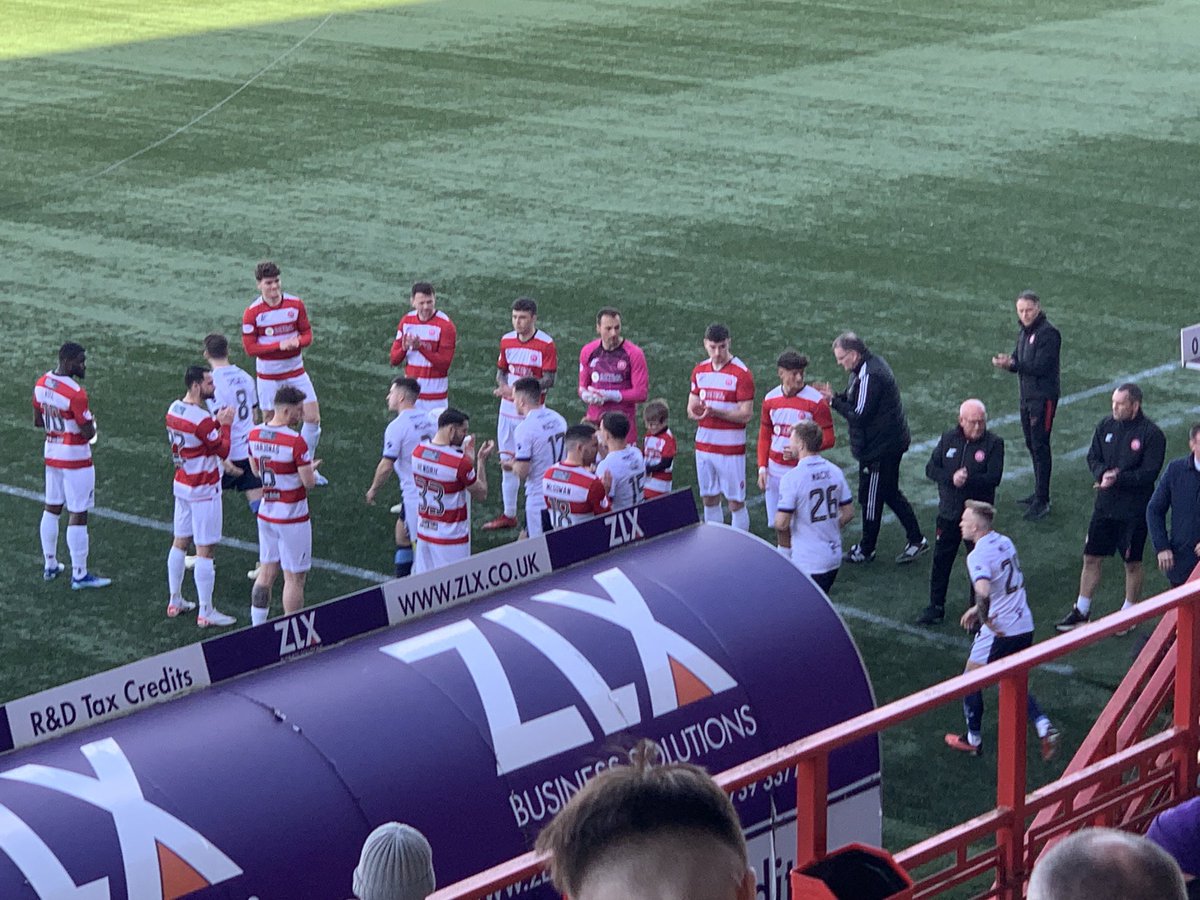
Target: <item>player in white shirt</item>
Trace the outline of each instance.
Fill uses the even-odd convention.
[[[967,558],[967,565],[976,601],[961,617],[960,623],[967,631],[976,631],[965,671],[970,671],[1030,647],[1033,641],[1034,622],[1027,600],[1023,576],[1015,547],[1009,538],[992,529],[996,509],[989,503],[967,499],[961,521],[962,538],[975,544]],[[982,692],[977,692],[964,698],[963,704],[967,727],[966,734],[946,734],[944,740],[951,749],[973,756],[982,755],[981,729],[983,712]],[[1042,758],[1047,761],[1055,755],[1060,741],[1059,732],[1041,710],[1033,694],[1028,692],[1027,714],[1040,737]]]
[[[820,451],[824,437],[821,426],[811,419],[798,421],[792,428],[789,443],[790,454],[798,462],[780,478],[777,510],[774,522],[780,552],[788,556],[800,571],[807,573],[823,591],[828,592],[836,579],[842,557],[841,531],[854,516],[853,494],[840,468],[822,457]]]
[[[436,414],[417,406],[421,390],[420,382],[413,378],[399,376],[392,380],[387,397],[387,408],[397,414],[385,430],[382,454],[365,497],[367,503],[373,505],[378,491],[394,471],[400,483],[402,497],[401,514],[396,523],[394,564],[396,577],[404,577],[411,573],[414,556],[412,542],[416,537],[419,495],[412,473],[412,454],[417,445],[432,438],[437,431]]]
[[[528,377],[518,379],[512,386],[513,403],[521,419],[515,429],[512,471],[525,485],[525,534],[533,538],[543,533],[542,513],[546,508],[542,485],[546,470],[562,460],[567,424],[563,416],[543,405],[543,386],[539,379]]]
[[[609,412],[602,415],[597,435],[598,439],[607,452],[597,466],[596,475],[602,480],[606,493],[611,498],[613,510],[626,508],[642,502],[644,498],[645,462],[642,452],[636,445],[629,443],[631,424],[624,412]]]

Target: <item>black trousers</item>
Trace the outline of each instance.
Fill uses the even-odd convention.
[[[875,551],[884,507],[892,509],[905,530],[909,544],[919,543],[923,537],[918,520],[909,502],[899,488],[899,473],[902,454],[888,455],[872,463],[860,463],[858,499],[863,511],[863,527],[860,547],[864,553],[869,555]]]
[[[1020,401],[1020,415],[1026,445],[1030,453],[1035,477],[1035,496],[1038,501],[1049,502],[1050,496],[1050,483],[1052,466],[1051,435],[1053,422],[1058,400],[1041,398]]]
[[[973,549],[974,543],[963,539],[960,526],[960,518],[946,518],[939,515],[936,520],[936,530],[930,579],[930,605],[944,610],[946,601],[951,572],[961,543],[965,545],[968,552]],[[968,574],[968,600],[973,596]]]

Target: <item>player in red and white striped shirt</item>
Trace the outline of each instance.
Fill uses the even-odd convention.
[[[255,277],[260,294],[245,311],[243,316],[242,337],[245,352],[256,359],[257,387],[259,405],[266,419],[275,407],[275,396],[279,388],[289,386],[298,389],[305,397],[301,433],[311,454],[315,454],[321,433],[319,403],[311,380],[304,367],[302,348],[312,345],[313,335],[305,305],[300,298],[282,291],[280,270],[276,262],[264,261],[256,266]],[[326,484],[326,478],[318,475],[317,484]]]
[[[432,439],[419,443],[412,452],[412,474],[419,494],[417,533],[418,539],[413,568],[413,574],[429,571],[470,557],[470,507],[468,498],[482,500],[486,498],[488,487],[485,463],[496,447],[494,441],[487,441],[475,452],[474,437],[469,434],[469,416],[451,407],[438,417],[438,430]]]
[[[233,625],[236,619],[215,609],[212,600],[215,581],[213,549],[222,539],[222,501],[221,496],[222,462],[230,453],[231,427],[235,413],[232,407],[224,407],[212,415],[205,403],[216,395],[212,372],[208,367],[195,365],[185,370],[186,395],[171,404],[166,415],[166,428],[175,469],[173,484],[174,504],[173,540],[167,561],[169,596],[167,615],[173,617],[197,607],[195,603],[185,600],[182,595],[187,547],[194,540],[197,551],[193,572],[199,603],[198,623],[200,627]]]
[[[95,477],[89,442],[96,437],[96,425],[88,404],[87,394],[79,380],[84,378],[86,369],[86,351],[79,343],[67,342],[60,347],[58,368],[37,379],[32,396],[34,426],[45,430],[45,505],[40,526],[40,539],[44,556],[44,580],[52,581],[66,569],[57,559],[59,517],[65,503],[70,514],[65,536],[72,559],[72,589],[101,588],[110,585],[111,579],[94,576],[88,571],[89,538],[87,528],[88,511],[94,506]]]
[[[703,343],[709,359],[693,368],[687,408],[688,418],[698,422],[695,447],[697,474],[706,522],[722,522],[721,497],[725,497],[729,505],[732,526],[749,531],[749,514],[745,507],[745,460],[746,426],[753,414],[754,381],[751,373],[742,361],[730,354],[730,332],[725,325],[711,323],[706,330]]]
[[[762,404],[757,450],[758,487],[765,492],[768,525],[773,528],[778,507],[780,479],[798,463],[790,454],[789,443],[793,426],[803,420],[814,420],[822,430],[821,452],[833,447],[836,439],[830,406],[814,387],[805,384],[805,372],[809,363],[807,356],[789,348],[778,357],[776,370],[781,384],[767,393]]]
[[[503,513],[482,526],[486,531],[518,527],[517,510],[518,494],[521,480],[512,469],[516,448],[516,430],[523,418],[514,404],[513,387],[520,378],[530,377],[540,381],[544,401],[545,394],[555,382],[557,367],[557,351],[552,337],[537,327],[537,304],[531,297],[519,297],[512,304],[513,330],[502,336],[496,376],[497,386],[492,393],[501,400],[497,429],[497,442],[502,469]]]
[[[569,427],[566,432],[562,461],[549,467],[543,476],[542,489],[549,515],[551,531],[591,520],[612,510],[612,505],[602,481],[591,469],[595,462],[599,447],[596,430],[592,425],[586,423]]]
[[[258,524],[260,572],[252,589],[252,625],[264,624],[268,616],[273,585],[281,567],[284,574],[282,601],[285,615],[303,608],[306,577],[311,565],[312,540],[307,493],[317,482],[317,469],[321,460],[314,460],[303,436],[291,430],[301,422],[305,397],[297,388],[283,387],[276,393],[274,409],[269,420],[251,430],[249,440],[251,467],[263,482],[263,496],[257,514]]]
[[[444,409],[448,404],[448,373],[454,358],[457,340],[457,330],[450,318],[436,307],[436,296],[432,284],[425,282],[413,283],[410,302],[413,310],[403,316],[399,323],[390,353],[391,366],[405,365],[405,375],[418,381],[421,386],[421,393],[415,408],[425,410]]]
[[[677,452],[676,441],[669,427],[669,407],[665,399],[657,398],[648,402],[643,410],[643,420],[646,431],[643,441],[643,455],[646,467],[646,480],[644,486],[644,499],[653,499],[671,492],[673,463]]]

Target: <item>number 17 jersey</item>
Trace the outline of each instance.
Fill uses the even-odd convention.
[[[781,478],[778,511],[791,514],[791,557],[794,565],[807,574],[819,574],[838,569],[842,554],[841,529],[839,522],[840,508],[853,502],[853,496],[844,475],[838,466],[819,456],[809,456],[801,460]]]
[[[534,504],[539,510],[542,506],[542,488],[543,476],[550,467],[561,460],[567,426],[565,419],[558,413],[543,406],[529,411],[515,428],[515,461],[529,462],[530,468],[525,484],[527,504]]]

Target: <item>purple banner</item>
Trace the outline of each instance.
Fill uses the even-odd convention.
[[[281,660],[333,644],[385,627],[389,622],[381,588],[374,587],[340,599],[308,608],[292,615],[274,619],[260,626],[243,629],[205,641],[202,645],[210,680],[215,683],[265,667]]]
[[[690,489],[685,489],[610,514],[606,516],[561,530],[546,532],[546,539],[553,568],[558,570],[609,551],[694,524],[699,521],[694,498]]]

